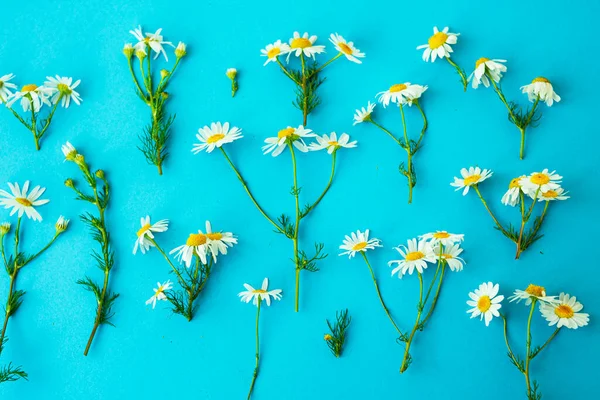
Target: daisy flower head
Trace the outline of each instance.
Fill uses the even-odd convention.
[[[589,314],[579,312],[583,309],[583,305],[577,301],[576,297],[564,293],[560,293],[558,300],[555,304],[542,303],[540,306],[540,310],[544,318],[549,322],[549,326],[556,325],[557,329],[564,326],[570,329],[576,329],[588,325],[589,319]]]
[[[196,137],[200,142],[193,145],[192,151],[195,155],[202,151],[205,151],[210,154],[215,148],[220,148],[221,146],[242,138],[242,130],[237,127],[231,127],[227,121],[223,125],[219,122],[214,122],[209,126],[205,126],[199,129]]]
[[[287,43],[282,43],[281,40],[277,40],[275,43],[269,44],[263,49],[261,49],[261,56],[268,57],[263,66],[265,66],[270,62],[276,62],[280,55],[284,55],[290,52],[290,47]]]
[[[248,303],[252,301],[254,305],[258,306],[260,300],[262,303],[263,299],[269,307],[271,303],[271,297],[274,300],[281,300],[282,296],[282,290],[280,289],[268,290],[268,278],[264,278],[262,285],[260,289],[255,289],[250,285],[246,283],[243,285],[246,289],[246,291],[241,291],[238,295],[241,301]]]
[[[367,107],[362,107],[361,109],[357,109],[355,112],[353,125],[356,125],[366,121],[371,121],[371,115],[373,112],[376,105],[377,104],[371,103],[369,100]]]
[[[166,61],[168,61],[168,57],[164,49],[163,45],[168,45],[172,47],[176,47],[170,42],[164,41],[161,34],[162,28],[158,29],[155,33],[150,33],[146,32],[144,36],[141,26],[137,26],[139,27],[129,32],[139,41],[133,46],[137,50],[145,50],[147,46],[149,47],[156,53],[154,59],[158,58],[161,53],[164,55]]]
[[[390,260],[387,265],[391,267],[397,265],[392,271],[391,276],[398,272],[398,278],[400,278],[407,273],[412,276],[413,271],[416,269],[418,273],[422,273],[427,267],[427,263],[436,263],[436,258],[431,243],[424,239],[417,241],[417,239],[411,239],[407,241],[408,246],[401,245],[394,248],[403,258],[399,260]]]
[[[57,234],[63,233],[67,230],[70,220],[66,219],[61,214],[55,224],[55,229]]]
[[[515,206],[519,203],[520,197],[521,187],[520,183],[521,179],[525,178],[525,176],[520,176],[512,179],[509,185],[509,189],[504,194],[501,200],[502,204],[506,205]]]
[[[465,263],[464,259],[459,257],[463,250],[458,243],[454,243],[447,246],[443,245],[440,249],[440,243],[437,243],[433,249],[434,254],[437,260],[445,261],[449,266],[451,271],[462,271]]]
[[[482,57],[476,61],[474,70],[467,79],[472,82],[472,86],[475,90],[482,83],[486,88],[490,86],[489,76],[494,82],[498,83],[502,77],[502,74],[507,71],[507,67],[501,63],[506,63],[506,60],[498,59],[490,59]]]
[[[464,234],[456,234],[450,233],[446,231],[437,231],[422,235],[418,238],[421,239],[430,240],[430,243],[433,245],[440,243],[444,246],[450,246],[456,243],[462,242],[464,239]]]
[[[480,320],[485,320],[486,327],[494,317],[500,317],[499,310],[501,307],[501,303],[504,299],[504,295],[498,295],[500,285],[489,282],[480,284],[478,288],[468,294],[471,300],[467,301],[467,305],[473,307],[466,312],[471,314],[471,319],[480,315]]]
[[[19,100],[23,111],[26,112],[32,109],[36,113],[38,113],[44,103],[45,104],[51,107],[51,103],[48,100],[49,93],[47,88],[43,86],[38,86],[34,84],[27,84],[22,87],[21,90],[16,92],[11,95],[6,104],[10,109],[14,103]]]
[[[133,250],[133,255],[137,254],[138,246],[143,254],[151,248],[155,246],[154,241],[154,233],[160,232],[164,232],[168,230],[168,225],[169,221],[164,219],[152,224],[148,215],[140,219],[140,228],[136,234],[137,238],[134,245]]]
[[[73,78],[69,77],[61,77],[57,75],[54,77],[47,77],[48,80],[43,85],[47,87],[51,97],[51,103],[56,104],[60,99],[62,108],[68,108],[72,99],[75,104],[80,105],[82,100],[80,94],[74,90],[80,84],[80,80],[73,82]]]
[[[521,87],[522,93],[527,94],[529,101],[533,102],[538,99],[546,103],[548,107],[552,106],[554,102],[560,102],[561,99],[559,95],[555,93],[552,85],[549,80],[543,77],[537,77],[529,84]]]
[[[388,90],[377,93],[379,103],[380,102],[386,108],[391,102],[400,105],[408,104],[410,107],[414,101],[421,97],[421,95],[429,88],[426,86],[414,85],[409,82],[404,82],[406,83],[392,85]]]
[[[314,35],[310,36],[306,31],[301,37],[298,31],[293,33],[293,37],[289,41],[289,50],[287,60],[293,52],[296,57],[298,57],[302,54],[307,57],[311,57],[314,59],[316,54],[324,53],[325,46],[321,45],[316,45],[314,44],[318,37]]]
[[[516,301],[518,304],[521,300],[525,300],[525,305],[527,306],[531,304],[534,299],[543,303],[550,303],[554,304],[556,301],[556,296],[547,296],[546,292],[544,287],[532,284],[531,284],[524,290],[517,289],[512,296],[509,297],[510,302]]]
[[[176,254],[175,256],[179,262],[183,262],[188,268],[191,266],[192,259],[194,255],[198,256],[203,265],[207,263],[207,253],[209,249],[207,236],[199,230],[197,233],[191,233],[188,237],[185,244],[172,249],[169,254]]]
[[[217,261],[217,256],[220,254],[226,255],[228,247],[231,247],[238,242],[231,232],[213,232],[210,221],[206,221],[206,229],[207,245],[209,250],[212,255],[215,262]]]
[[[559,189],[563,177],[557,174],[556,171],[549,172],[549,169],[545,169],[540,172],[535,172],[528,176],[523,178],[519,182],[523,191],[531,197],[534,197],[537,192],[538,194],[546,192]]]
[[[271,137],[264,140],[266,144],[262,148],[263,154],[271,153],[272,156],[275,157],[282,153],[289,142],[301,152],[308,152],[308,148],[303,139],[310,138],[317,136],[309,129],[306,129],[301,125],[296,128],[288,126],[288,127],[279,131],[277,137]]]
[[[76,148],[68,141],[60,147],[63,154],[65,157],[65,161],[74,161],[76,156],[78,155]]]
[[[29,218],[35,221],[42,221],[42,217],[36,209],[34,208],[46,204],[50,201],[46,199],[40,199],[40,196],[44,193],[46,189],[39,186],[34,187],[29,194],[27,193],[29,188],[29,181],[26,181],[21,189],[17,183],[8,183],[11,193],[4,190],[0,189],[0,205],[5,207],[7,209],[12,208],[10,214],[11,216],[18,212],[18,217],[21,218],[24,214]]]
[[[309,150],[316,151],[326,149],[329,155],[341,148],[356,148],[357,141],[350,142],[349,134],[342,133],[338,139],[336,132],[333,132],[329,135],[325,134],[321,136],[317,135],[315,137],[317,141],[309,145]]]
[[[14,93],[10,90],[15,90],[17,86],[13,83],[8,82],[13,79],[15,75],[11,73],[10,74],[4,75],[0,77],[0,104],[5,103],[9,97]]]
[[[457,44],[458,33],[450,33],[448,27],[446,27],[440,32],[437,27],[433,27],[433,35],[428,39],[428,43],[417,47],[417,50],[425,49],[422,57],[424,61],[429,62],[430,58],[433,63],[438,57],[441,59],[446,57],[450,59],[450,55],[453,51],[451,45]]]
[[[345,56],[349,60],[358,64],[360,64],[363,62],[358,58],[365,58],[365,53],[360,52],[360,50],[355,47],[353,42],[348,42],[340,35],[336,33],[332,33],[329,40],[333,44],[337,51]]]
[[[163,300],[167,300],[167,296],[166,296],[165,292],[172,289],[173,285],[170,280],[163,283],[157,282],[157,288],[153,289],[154,293],[151,298],[148,299],[144,304],[148,305],[152,304],[152,308],[154,309],[156,305],[157,301]]]
[[[483,169],[476,167],[468,167],[470,169],[462,168],[460,172],[462,178],[454,177],[454,181],[450,185],[457,188],[454,190],[457,191],[464,188],[463,192],[463,196],[467,194],[471,186],[477,185],[492,176],[493,172],[491,170]]]
[[[566,200],[570,198],[570,196],[567,196],[568,192],[566,192],[563,188],[559,187],[559,188],[553,190],[551,189],[545,192],[543,192],[537,197],[539,197],[538,201],[545,201]]]
[[[343,244],[339,246],[340,249],[345,251],[339,254],[340,256],[348,254],[349,258],[353,258],[357,252],[365,253],[368,250],[373,250],[377,247],[382,247],[380,239],[374,238],[369,239],[369,228],[364,233],[359,230],[351,233],[350,236],[346,235],[343,241]]]

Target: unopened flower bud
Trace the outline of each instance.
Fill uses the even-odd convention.
[[[324,336],[324,340],[326,341],[330,341],[334,338],[329,334],[325,334]]]
[[[127,43],[129,44],[125,44],[123,48],[123,54],[129,59],[132,57],[135,51],[131,43]]]
[[[175,54],[177,58],[181,58],[185,56],[187,53],[187,47],[185,43],[181,42],[179,42],[179,43],[175,50]]]
[[[226,70],[226,75],[229,79],[234,80],[237,74],[237,69],[235,68],[230,68]]]
[[[161,78],[164,79],[169,76],[169,71],[165,70],[167,69],[162,69],[160,72]]]
[[[5,222],[0,224],[0,236],[4,236],[5,235],[9,232],[11,228],[11,224],[7,222]]]
[[[55,225],[57,235],[58,234],[59,234],[65,231],[66,231],[67,228],[69,223],[69,220],[64,218],[63,216],[60,216],[57,221]]]
[[[95,172],[95,176],[100,179],[104,179],[105,175],[103,170],[100,169]]]
[[[66,179],[64,183],[65,186],[70,188],[74,188],[75,184],[74,186],[74,181],[70,178],[68,179]]]
[[[143,49],[140,48],[135,50],[135,56],[140,60],[144,60],[147,55],[146,51]]]

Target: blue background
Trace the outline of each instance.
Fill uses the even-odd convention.
[[[6,109],[0,110],[2,162],[0,182],[25,182],[46,186],[50,204],[40,209],[45,222],[24,224],[24,248],[37,249],[54,231],[53,223],[61,213],[73,220],[70,229],[44,256],[21,272],[17,286],[27,292],[23,306],[9,323],[10,341],[0,361],[22,365],[31,379],[0,386],[0,398],[89,399],[182,396],[205,399],[245,399],[254,366],[254,308],[237,300],[244,281],[257,286],[268,275],[274,288],[284,289],[284,299],[261,314],[262,366],[255,390],[255,399],[353,398],[502,399],[525,398],[525,381],[506,356],[499,319],[489,327],[467,316],[467,293],[488,279],[499,283],[505,296],[531,282],[547,286],[548,293],[574,293],[592,316],[588,328],[564,332],[533,362],[532,377],[539,381],[545,400],[595,397],[600,391],[596,362],[600,356],[598,341],[598,271],[594,255],[600,188],[592,170],[598,167],[596,126],[591,111],[600,82],[594,66],[600,61],[593,47],[600,6],[596,1],[504,1],[500,3],[444,2],[323,2],[308,0],[300,4],[244,1],[91,1],[5,2],[0,27],[0,74],[15,72],[19,84],[42,83],[46,76],[58,74],[82,79],[83,106],[60,109],[38,153],[29,134]],[[332,190],[303,225],[302,247],[308,250],[315,241],[324,242],[329,256],[317,274],[302,274],[301,313],[293,313],[293,273],[291,241],[275,234],[254,208],[220,154],[191,154],[197,128],[214,121],[228,121],[242,128],[246,137],[227,148],[262,204],[274,215],[293,212],[289,153],[275,158],[260,155],[262,141],[284,127],[301,123],[301,113],[291,106],[293,86],[273,64],[263,68],[259,50],[277,39],[287,40],[295,30],[316,34],[331,56],[335,52],[326,37],[337,31],[368,54],[362,66],[340,59],[326,69],[321,106],[309,119],[309,127],[319,133],[348,132],[360,147],[339,153],[339,167]],[[465,271],[448,275],[435,314],[413,344],[414,363],[404,375],[397,374],[402,350],[379,304],[364,262],[336,256],[344,234],[368,227],[386,246],[369,254],[388,305],[404,330],[413,326],[418,285],[415,275],[404,280],[392,279],[386,261],[397,257],[392,247],[425,232],[441,228],[465,234]],[[240,241],[221,261],[202,296],[196,319],[191,323],[171,314],[164,302],[154,310],[143,305],[156,281],[168,279],[168,267],[158,253],[131,255],[140,216],[171,219],[171,229],[158,240],[170,250],[210,219],[214,228],[233,231]],[[164,176],[159,176],[135,147],[150,112],[136,96],[121,49],[139,23],[147,32],[162,27],[166,40],[188,42],[189,52],[172,82],[169,110],[178,113]],[[74,165],[64,162],[59,146],[69,139],[96,168],[104,168],[115,191],[107,216],[117,260],[111,286],[121,295],[115,306],[114,327],[102,327],[87,358],[81,356],[93,322],[94,300],[74,282],[85,274],[100,278],[89,254],[94,245],[77,215],[89,208],[62,185],[66,177],[80,178]],[[498,234],[474,193],[463,198],[448,185],[461,168],[474,165],[493,169],[494,175],[481,189],[502,220],[518,222],[518,210],[501,206],[500,199],[512,177],[550,167],[562,174],[573,199],[551,206],[541,240],[515,261],[514,244]],[[518,161],[518,130],[506,120],[506,111],[491,90],[462,91],[457,75],[446,62],[424,63],[415,47],[426,42],[434,25],[461,33],[453,58],[470,73],[475,60],[482,56],[509,60],[503,87],[508,98],[527,103],[518,88],[540,74],[551,79],[562,101],[544,112],[540,127],[528,131],[526,160]],[[424,147],[415,159],[419,181],[412,205],[407,206],[405,178],[396,171],[404,152],[374,126],[352,126],[352,112],[392,84],[406,81],[430,85],[422,101],[431,122]],[[314,199],[327,182],[330,158],[323,152],[299,156],[303,201]],[[346,306],[353,317],[344,357],[336,360],[323,343],[325,320]],[[506,304],[515,350],[524,353],[526,307]],[[397,133],[401,122],[393,109],[378,109],[376,118]],[[233,100],[225,73],[227,67],[238,67],[240,90]],[[536,315],[533,341],[541,342],[553,331]],[[421,127],[417,112],[411,108],[409,122],[415,131]],[[9,279],[0,277],[0,299],[5,299]]]

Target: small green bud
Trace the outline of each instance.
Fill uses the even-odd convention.
[[[68,179],[66,179],[64,183],[66,187],[73,188],[75,187],[74,181],[70,178]]]
[[[95,172],[95,176],[100,179],[104,179],[105,175],[103,170],[100,169]]]
[[[162,69],[160,72],[161,78],[164,79],[169,76],[170,73],[166,69]]]

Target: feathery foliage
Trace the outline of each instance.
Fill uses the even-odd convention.
[[[342,355],[344,344],[345,343],[347,330],[351,322],[351,317],[348,313],[348,309],[337,311],[336,314],[336,319],[333,324],[328,320],[326,320],[330,333],[325,335],[325,341],[331,352],[335,357],[339,357]]]

